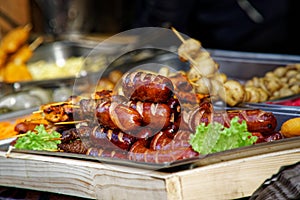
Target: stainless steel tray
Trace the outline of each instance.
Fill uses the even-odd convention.
[[[296,63],[300,63],[300,56],[296,55],[278,54],[259,53],[243,52],[232,51],[222,50],[208,50],[211,54],[214,59],[220,64],[220,71],[228,75],[229,77],[244,80],[250,79],[254,76],[264,76],[266,72],[273,70],[280,66],[284,66],[288,64]]]
[[[300,148],[300,137],[296,137],[292,138],[286,138],[270,142],[260,143],[245,147],[238,148],[216,153],[205,155],[201,155],[193,158],[175,161],[173,162],[157,163],[153,163],[137,162],[124,159],[107,158],[99,157],[89,156],[82,154],[77,154],[61,152],[36,151],[26,150],[12,150],[15,152],[30,154],[35,154],[47,156],[55,156],[59,157],[79,159],[97,161],[104,163],[111,164],[124,165],[132,167],[155,170],[162,170],[166,169],[171,170],[176,170],[188,168],[192,168],[198,166],[202,166],[211,164],[221,162],[253,156],[291,149]],[[285,121],[295,116],[294,114],[287,112],[274,112],[278,122],[277,131],[279,131],[281,124]],[[10,140],[6,140],[1,143],[0,140],[0,150],[7,151],[10,143],[13,142]]]
[[[235,149],[190,159],[161,164],[139,163],[126,160],[113,159],[94,157],[83,155],[57,152],[21,151],[23,153],[28,153],[41,154],[47,156],[58,156],[82,159],[86,159],[110,163],[150,169],[161,169],[181,167],[190,167],[196,165],[205,165],[213,163],[245,157],[258,155],[264,153],[271,153],[271,152],[300,147],[300,137],[292,138],[284,139],[267,143],[257,144],[252,146]],[[251,78],[254,76],[262,76],[266,72],[274,69],[279,66],[285,65],[291,63],[300,63],[300,56],[285,55],[263,54],[213,50],[209,50],[214,59],[220,64],[220,71],[225,73],[228,77],[246,80]],[[112,63],[103,73],[105,73],[118,68],[124,72],[140,65],[157,63],[160,65],[167,65],[178,70],[183,70],[189,68],[188,63],[182,63],[178,58],[177,53],[163,52],[157,52],[154,56],[138,61],[134,61],[130,60],[130,53],[125,62],[124,63],[116,62],[117,64]],[[264,110],[273,112],[276,116],[278,121],[277,131],[283,122],[292,117],[299,116],[298,109],[290,108],[278,108],[276,109],[269,105],[264,105],[260,104],[256,105],[250,104],[252,105],[243,105],[242,109],[249,108],[259,108]],[[152,70],[151,65],[149,65],[150,69]]]
[[[79,154],[59,152],[38,151],[26,150],[15,150],[11,151],[20,153],[59,157],[95,161],[108,164],[122,165],[139,168],[154,170],[173,170],[173,171],[192,168],[199,166],[203,166],[238,159],[254,156],[281,151],[294,149],[296,148],[300,148],[300,137],[296,137],[292,138],[287,138],[280,140],[269,142],[256,144],[249,146],[233,149],[211,154],[197,156],[189,159],[185,159],[172,162],[158,163],[151,163],[131,161],[125,159],[109,158],[89,156],[83,154]],[[9,146],[6,144],[0,146],[0,151],[7,151]]]
[[[220,66],[219,71],[226,74],[230,78],[241,80],[248,80],[256,76],[264,76],[266,72],[273,70],[280,66],[284,66],[288,64],[296,63],[300,63],[300,56],[294,55],[273,54],[261,53],[242,52],[222,50],[206,49],[210,53],[212,57]],[[189,68],[189,64],[185,62],[180,61],[176,52],[165,51],[159,50],[152,50],[156,52],[153,57],[148,58],[135,62],[133,58],[132,60],[128,59],[120,65],[114,65],[114,63],[106,70],[112,70],[116,68],[126,71],[135,67],[141,65],[148,63],[166,65],[177,70],[186,70]],[[152,69],[150,65],[148,69]],[[149,47],[148,51],[152,49]]]

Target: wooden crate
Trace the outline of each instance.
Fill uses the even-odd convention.
[[[164,172],[111,164],[99,163],[101,162],[67,158],[38,155],[13,152],[7,157],[5,151],[0,151],[0,185],[31,189],[94,199],[174,199],[178,200],[183,199],[232,199],[244,197],[251,195],[266,179],[277,172],[281,166],[292,164],[300,160],[300,147],[287,150],[283,150],[270,153],[216,163],[173,172]]]

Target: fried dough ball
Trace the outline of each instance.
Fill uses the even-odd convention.
[[[263,89],[261,88],[257,88],[257,89],[259,93],[259,95],[260,99],[259,97],[259,102],[264,102],[268,100],[269,96],[267,92]]]
[[[115,86],[115,84],[107,78],[101,78],[98,83],[96,87],[96,91],[105,90],[113,90]]]
[[[32,80],[32,77],[25,64],[10,63],[9,62],[4,70],[4,75],[3,80],[10,83],[20,81],[27,81]]]
[[[279,96],[282,97],[290,96],[294,94],[292,90],[290,88],[286,87],[282,87],[279,91]]]
[[[197,93],[204,94],[209,94],[211,89],[211,82],[208,78],[204,77],[201,78],[200,78],[193,84],[195,89],[196,94]]]
[[[197,56],[198,56],[200,50],[202,46],[201,45],[200,41],[191,38],[186,40],[185,41],[178,49],[178,54],[180,58],[182,61],[186,61],[188,60],[187,55],[193,58]]]
[[[219,93],[220,97],[230,106],[235,106],[240,103],[243,102],[245,94],[246,93],[244,87],[238,81],[232,80],[228,80],[228,81],[224,83],[224,91],[221,90]]]
[[[189,73],[197,73],[201,75],[202,76],[210,76],[214,75],[217,70],[218,70],[219,66],[219,65],[215,62],[209,57],[197,57],[195,60],[195,64],[196,62],[197,66],[192,65],[191,67],[191,71],[194,71]]]
[[[30,31],[31,31],[32,26],[31,25],[27,25],[23,27],[18,27],[7,33],[3,38],[1,42],[0,47],[3,51],[9,54],[9,53],[13,53],[17,51],[19,47],[25,43],[28,40]]]
[[[227,77],[226,74],[222,73],[215,73],[217,74],[213,74],[215,75],[211,78],[218,81],[222,83],[225,83],[227,81]]]
[[[123,75],[123,73],[121,71],[117,70],[113,70],[113,71],[109,73],[108,79],[113,83],[115,84],[120,80]]]
[[[260,101],[260,96],[259,92],[256,87],[250,86],[252,87],[246,87],[245,90],[247,94],[247,100],[244,101],[248,102],[257,103]]]
[[[6,58],[7,60],[7,55],[1,48],[0,50],[0,68],[4,67],[5,66]]]
[[[286,68],[288,67],[279,67],[274,70],[274,74],[278,77],[283,77],[286,73],[288,69]]]
[[[296,117],[298,118],[293,118],[286,121],[282,124],[280,132],[281,132],[281,134],[285,137],[289,137],[287,138],[291,137],[300,136],[300,117]]]
[[[290,90],[293,91],[294,94],[296,94],[300,93],[300,84],[299,86],[300,83],[298,82],[296,83],[292,85],[291,84]]]
[[[270,77],[265,77],[263,80],[263,82],[268,92],[269,91],[271,93],[272,93],[278,90],[282,87],[282,83],[279,78],[275,77],[269,78]]]

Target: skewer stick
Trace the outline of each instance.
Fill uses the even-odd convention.
[[[175,34],[182,42],[182,43],[186,43],[186,41],[177,30],[173,27],[171,27],[172,30]],[[186,55],[188,54],[184,52],[184,56],[190,61],[193,66],[197,66],[198,65],[196,61],[188,55]]]
[[[37,37],[29,46],[29,49],[32,51],[34,51],[37,47],[41,45],[43,41],[44,40],[42,36],[39,36],[41,37]]]
[[[66,104],[70,104],[70,102],[64,101],[60,102],[58,102],[47,104],[45,105],[52,106],[56,106]]]
[[[39,111],[33,111],[32,114],[39,114],[44,112],[41,110],[37,110]]]
[[[181,41],[183,43],[187,42],[186,41],[177,30],[173,27],[171,27],[172,30],[175,34]]]
[[[185,52],[184,53],[184,57],[185,55],[187,59],[190,60],[191,64],[194,66],[198,66],[197,62],[192,58]]]
[[[53,125],[64,125],[73,124],[77,124],[82,122],[86,122],[83,120],[81,121],[72,121],[62,122],[58,122]]]
[[[16,148],[15,147],[11,145],[10,145],[6,153],[5,152],[5,157],[8,158],[9,157],[12,150]]]

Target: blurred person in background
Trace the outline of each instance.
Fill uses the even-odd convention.
[[[136,6],[137,11],[134,24],[134,27],[156,26],[161,27],[168,27],[172,26],[179,31],[189,36],[200,40],[204,48],[208,48],[255,52],[298,54],[300,53],[299,32],[296,27],[300,15],[298,11],[300,2],[296,0],[225,0],[184,0],[174,0],[170,1],[166,0],[139,0]]]

